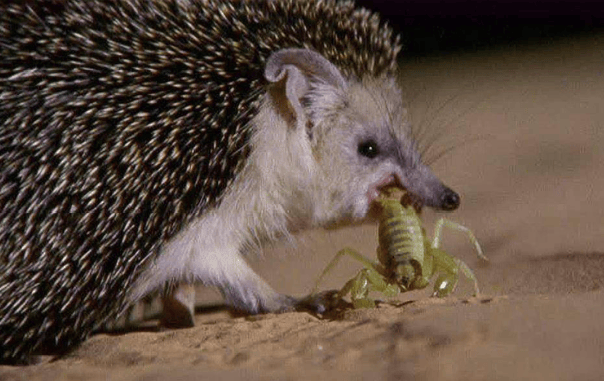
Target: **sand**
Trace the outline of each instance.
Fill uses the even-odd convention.
[[[449,147],[456,147],[431,165],[443,180],[462,195],[462,208],[446,216],[473,229],[490,261],[477,260],[469,241],[457,232],[444,233],[445,250],[463,259],[476,273],[483,293],[474,299],[465,280],[452,296],[442,299],[429,298],[429,291],[408,293],[373,310],[348,310],[335,320],[319,319],[306,313],[271,314],[253,317],[235,317],[222,310],[208,309],[196,314],[196,328],[177,330],[141,329],[117,335],[98,334],[63,359],[28,367],[0,367],[0,380],[307,380],[312,379],[339,380],[411,379],[422,380],[603,380],[604,376],[604,169],[604,128],[604,35],[595,35],[531,45],[403,62],[403,79],[413,116],[423,134],[422,145],[435,141],[425,157],[432,158]],[[277,244],[259,258],[251,258],[254,267],[279,291],[297,296],[309,292],[318,274],[339,248],[350,246],[372,257],[376,246],[376,226],[367,224],[333,231],[319,231],[302,234],[297,245]],[[340,287],[360,266],[347,260],[324,282],[323,289]],[[428,229],[441,214],[428,212],[423,216]],[[204,292],[207,304],[221,300],[212,292]]]

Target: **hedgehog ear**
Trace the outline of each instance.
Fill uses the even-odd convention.
[[[277,83],[285,80],[285,95],[294,112],[296,120],[300,123],[305,123],[306,117],[300,99],[310,90],[312,82],[322,82],[341,90],[345,90],[348,84],[338,69],[329,61],[321,55],[313,51],[306,49],[283,49],[272,54],[269,58],[266,65],[264,74],[266,79],[272,83]]]

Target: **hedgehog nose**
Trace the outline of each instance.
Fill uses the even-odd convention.
[[[446,211],[450,211],[454,210],[458,208],[460,204],[460,196],[454,191],[449,188],[445,188],[445,189],[441,198],[441,208]]]

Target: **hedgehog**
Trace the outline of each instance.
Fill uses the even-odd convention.
[[[118,317],[134,302],[159,289],[169,293],[177,285],[198,282],[218,289],[232,308],[254,314],[297,309],[300,299],[278,293],[249,267],[245,255],[266,243],[312,227],[331,227],[365,219],[381,188],[393,184],[412,192],[427,206],[451,211],[461,203],[458,194],[442,183],[421,159],[397,78],[400,39],[379,16],[346,0],[227,0],[42,0],[1,3],[0,14],[0,357],[4,363],[27,363],[40,353],[66,353],[104,324]]]

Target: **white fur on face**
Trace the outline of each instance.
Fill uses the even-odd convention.
[[[351,83],[346,92],[330,92],[328,88],[319,89],[311,94],[309,102],[310,117],[313,122],[313,148],[321,177],[315,180],[322,182],[316,187],[321,190],[316,196],[320,208],[315,215],[319,224],[337,223],[342,219],[361,219],[366,215],[372,202],[380,188],[397,179],[401,179],[405,170],[401,164],[401,155],[408,157],[407,161],[411,166],[416,160],[416,154],[406,134],[406,111],[403,106],[401,93],[391,79],[357,82]],[[379,146],[380,154],[372,159],[362,156],[359,152],[359,143],[371,139]]]

